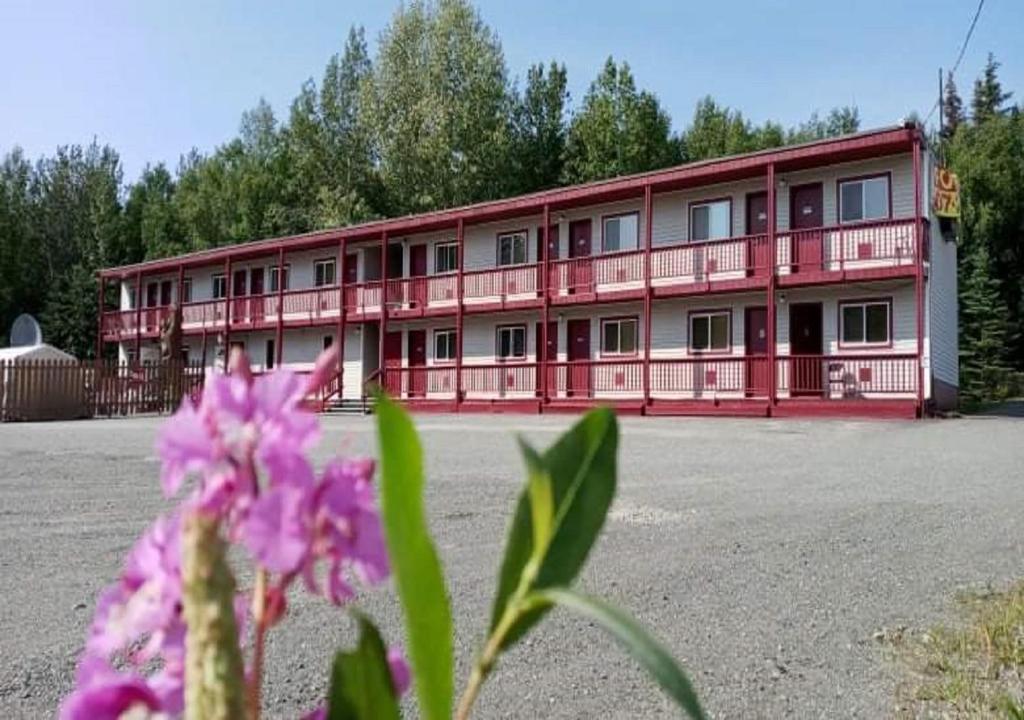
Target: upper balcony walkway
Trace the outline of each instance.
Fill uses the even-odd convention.
[[[185,333],[222,330],[230,323],[231,330],[250,330],[277,326],[292,327],[337,323],[343,306],[346,321],[357,322],[380,319],[382,294],[386,301],[388,318],[401,319],[455,314],[459,310],[460,282],[462,311],[466,314],[541,307],[546,292],[551,305],[560,305],[642,299],[649,286],[654,298],[761,290],[766,288],[773,269],[779,288],[907,277],[914,277],[919,254],[927,261],[929,231],[925,219],[921,238],[915,242],[915,219],[901,218],[873,222],[777,232],[774,266],[768,234],[652,247],[648,283],[648,252],[643,249],[532,263],[423,276],[359,282],[187,303],[182,306],[182,328]],[[139,337],[157,337],[171,310],[169,305],[103,313],[103,340],[114,341]]]

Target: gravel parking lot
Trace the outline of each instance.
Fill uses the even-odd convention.
[[[609,524],[581,580],[585,589],[625,606],[666,641],[689,670],[708,709],[714,717],[878,718],[892,713],[896,668],[872,634],[884,627],[928,625],[949,613],[956,589],[1024,577],[1024,482],[1024,418],[978,418],[928,422],[781,421],[629,418],[623,421],[620,488]],[[68,688],[97,590],[112,578],[133,539],[162,507],[152,446],[158,418],[0,426],[0,717],[49,717]],[[444,562],[456,614],[460,685],[485,625],[506,525],[522,475],[514,440],[516,430],[546,445],[572,418],[509,416],[418,418],[428,454],[430,519]],[[483,693],[476,717],[630,718],[675,716],[672,706],[599,629],[558,612],[504,660]],[[271,717],[294,717],[323,698],[329,652],[350,635],[342,613],[299,592],[286,627],[271,636],[267,701]],[[375,448],[371,419],[330,417],[319,458],[334,452],[369,453]],[[389,591],[380,591],[364,601],[392,641],[400,639],[397,608]]]

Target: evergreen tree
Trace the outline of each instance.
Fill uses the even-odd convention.
[[[858,108],[851,106],[834,107],[823,120],[816,112],[812,113],[811,117],[796,129],[789,132],[787,139],[788,143],[808,142],[855,133],[860,130],[860,120]]]
[[[531,66],[527,74],[526,88],[522,96],[515,97],[513,115],[512,159],[515,166],[515,192],[522,193],[556,187],[562,180],[567,135],[566,114],[569,101],[566,68],[552,61],[546,72],[542,63]]]
[[[652,93],[637,90],[627,62],[617,66],[609,56],[601,73],[590,86],[579,112],[573,118],[568,132],[565,168],[566,181],[574,183],[657,169],[681,162],[680,144],[671,134],[669,117]]]
[[[968,402],[1006,397],[1007,367],[1005,362],[1006,338],[1006,308],[1000,297],[999,283],[992,275],[988,251],[983,243],[977,243],[961,263],[960,298],[960,391]]]
[[[130,261],[165,257],[186,252],[191,249],[186,242],[182,232],[174,200],[176,183],[162,163],[155,166],[146,166],[139,180],[130,188],[124,211],[125,241]]]
[[[963,104],[953,78],[952,72],[948,72],[943,94],[943,132],[946,139],[954,136],[959,126],[964,120]]]
[[[1002,86],[998,78],[998,69],[1001,65],[994,58],[993,54],[989,53],[982,76],[975,81],[972,103],[973,121],[979,124],[1005,112],[1005,103],[1012,97],[1012,93],[1003,91]]]

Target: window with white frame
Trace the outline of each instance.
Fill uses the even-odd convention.
[[[336,262],[332,257],[331,259],[319,260],[314,262],[314,286],[319,287],[334,285],[336,276]]]
[[[524,230],[520,232],[506,233],[498,236],[497,241],[497,264],[500,266],[523,264],[527,262],[527,234]]]
[[[720,200],[703,202],[691,205],[690,210],[690,241],[705,241],[731,237],[731,201],[727,199]]]
[[[457,271],[458,265],[458,253],[457,244],[453,242],[435,244],[435,259],[434,272],[437,274],[453,272]]]
[[[520,360],[526,358],[526,328],[523,324],[515,326],[504,326],[497,328],[496,339],[496,358],[503,360]]]
[[[192,302],[192,280],[189,276],[185,278],[183,278],[182,285],[180,303],[188,303]]]
[[[612,252],[623,250],[632,250],[637,248],[639,243],[639,215],[633,213],[603,218],[603,251]]]
[[[885,218],[890,217],[890,198],[889,175],[851,180],[841,181],[839,187],[840,221],[846,223]]]
[[[602,342],[601,351],[603,355],[633,355],[637,353],[638,327],[638,322],[636,318],[617,318],[602,320]]]
[[[694,313],[690,315],[689,347],[692,352],[722,352],[727,351],[731,348],[730,329],[730,315],[729,311],[708,312]]]
[[[269,269],[269,292],[278,292],[279,288],[279,278],[281,274],[278,266],[271,266]],[[289,289],[290,273],[290,265],[285,263],[283,274],[283,286],[279,289],[286,291]]]
[[[445,329],[434,331],[434,358],[435,362],[453,362],[456,360],[457,346],[457,334],[455,329]]]
[[[891,310],[891,300],[886,300],[846,302],[840,304],[840,336],[842,345],[886,345],[890,344]]]
[[[212,299],[222,299],[227,297],[227,289],[226,276],[223,274],[217,274],[212,276]]]

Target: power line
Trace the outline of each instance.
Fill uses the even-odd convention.
[[[952,68],[949,73],[951,78],[956,73],[963,58],[966,50],[975,28],[985,2],[985,0],[979,0],[977,8],[961,46],[956,60]],[[923,124],[926,126],[931,117],[942,102],[941,96],[933,106],[925,119]]]

